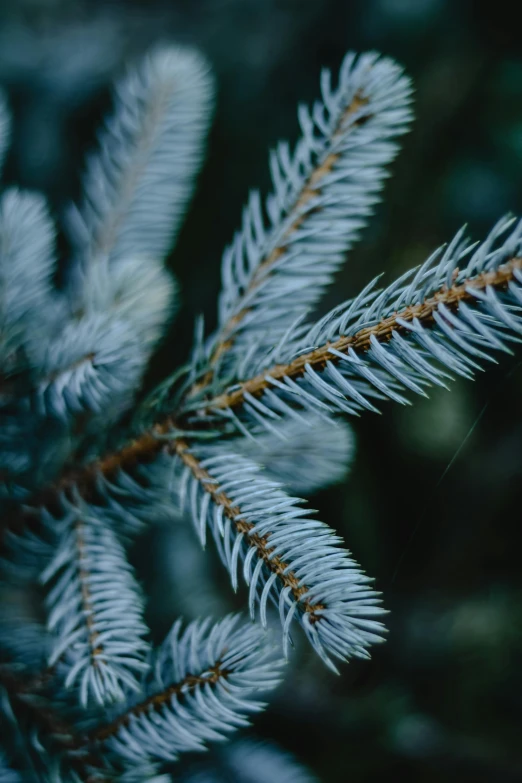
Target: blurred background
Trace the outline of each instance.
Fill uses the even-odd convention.
[[[124,62],[140,55],[151,44],[162,39],[197,45],[212,62],[219,88],[216,116],[197,193],[170,264],[182,284],[184,307],[149,369],[148,387],[167,375],[188,355],[195,313],[204,311],[209,328],[214,324],[221,251],[239,225],[242,206],[251,187],[269,188],[267,150],[280,138],[297,139],[296,103],[317,97],[320,66],[338,67],[346,49],[376,49],[402,62],[416,84],[416,121],[387,187],[386,198],[323,304],[325,309],[353,295],[375,274],[385,271],[387,280],[421,261],[465,222],[479,239],[505,211],[522,212],[522,43],[511,3],[435,0],[18,0],[0,0],[0,84],[10,97],[15,131],[4,181],[45,191],[58,220],[65,204],[79,193],[83,155],[95,144],[96,129],[110,105],[110,83]],[[522,781],[522,409],[522,356],[520,352],[471,383],[454,383],[451,393],[439,390],[410,408],[385,407],[381,417],[369,414],[354,423],[357,453],[347,480],[311,498],[323,519],[343,534],[357,560],[375,579],[390,612],[388,642],[374,651],[372,663],[352,663],[335,679],[298,639],[287,681],[249,733],[290,751],[324,783],[379,783],[395,775],[405,783]],[[189,526],[153,532],[133,556],[150,596],[148,617],[159,640],[181,610],[188,618],[244,605],[244,593],[232,596],[211,551],[201,555]],[[184,768],[197,772],[202,761],[188,758]]]

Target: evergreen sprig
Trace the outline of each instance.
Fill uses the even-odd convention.
[[[257,698],[278,685],[283,659],[265,633],[272,602],[281,620],[282,653],[288,658],[291,625],[298,620],[314,650],[331,669],[352,657],[369,657],[368,647],[384,638],[380,597],[337,535],[296,497],[341,479],[353,453],[350,427],[337,416],[375,409],[386,398],[402,403],[457,374],[468,378],[522,335],[522,224],[503,218],[482,243],[471,245],[460,230],[450,244],[381,291],[373,280],[358,296],[315,321],[308,315],[367,221],[410,118],[410,83],[396,64],[375,54],[346,55],[335,88],[327,71],[321,76],[321,101],[298,112],[302,135],[294,149],[281,143],[270,158],[274,192],[264,200],[253,192],[244,213],[242,227],[224,254],[217,330],[207,337],[200,318],[190,359],[137,409],[128,439],[108,451],[123,413],[131,406],[149,357],[175,309],[176,287],[163,265],[194,187],[212,107],[212,78],[202,57],[189,49],[160,46],[117,83],[114,109],[87,164],[83,199],[67,213],[72,253],[62,291],[54,288],[54,228],[43,197],[10,189],[0,199],[0,494],[3,516],[2,595],[14,593],[38,611],[16,618],[6,602],[0,611],[0,780],[150,782],[184,751],[200,750],[243,726],[264,705]],[[190,517],[202,546],[212,536],[235,589],[245,581],[253,624],[231,616],[219,621],[176,622],[164,643],[154,651],[144,619],[146,601],[125,547],[156,521],[179,525]],[[273,780],[306,780],[307,774],[273,753],[238,745],[226,762],[238,779],[253,780],[252,765],[268,764]],[[3,98],[0,102],[0,156],[9,137],[9,116]]]

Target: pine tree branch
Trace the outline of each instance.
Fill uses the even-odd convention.
[[[87,630],[88,642],[90,650],[91,666],[96,668],[98,664],[97,660],[103,652],[103,646],[100,641],[100,635],[95,627],[93,603],[89,583],[90,574],[86,569],[84,564],[86,560],[86,545],[84,535],[84,523],[79,517],[74,524],[77,553],[78,571],[78,576],[81,587],[81,598],[82,606],[81,610],[84,617]]]
[[[378,617],[383,614],[379,596],[369,585],[371,581],[343,547],[342,539],[330,528],[312,515],[301,499],[287,495],[278,481],[269,480],[256,464],[240,453],[236,454],[224,444],[208,445],[197,444],[190,449],[187,443],[177,441],[177,455],[184,467],[178,477],[180,508],[188,510],[203,547],[210,529],[223,562],[229,572],[233,589],[237,589],[239,572],[249,589],[249,606],[252,619],[256,619],[257,609],[263,627],[267,622],[267,605],[270,600],[277,606],[283,633],[283,649],[288,656],[291,622],[298,620],[315,651],[332,670],[338,672],[332,658],[345,661],[354,656],[368,658],[368,646],[381,641],[384,628]]]
[[[286,496],[274,482],[267,481],[246,457],[229,455],[224,459],[223,451],[210,450],[200,456],[184,439],[176,438],[166,446],[174,459],[189,472],[198,487],[188,493],[193,504],[190,510],[203,542],[208,524],[222,553],[234,552],[225,559],[235,587],[238,562],[244,560],[243,575],[250,589],[250,611],[255,617],[255,607],[259,604],[262,623],[266,622],[266,600],[278,598],[285,650],[288,644],[290,623],[294,617],[298,618],[313,646],[329,666],[335,670],[330,654],[345,660],[352,655],[367,656],[366,646],[381,639],[382,624],[372,618],[383,611],[374,605],[380,601],[367,585],[368,579],[339,544],[340,540],[325,524],[309,518],[299,499]],[[303,558],[305,547],[313,546],[315,558]],[[244,497],[246,472],[253,498]],[[68,634],[76,633],[77,622],[73,627],[68,620],[66,626]],[[186,484],[186,479],[178,474],[175,479],[175,486]],[[98,648],[97,640],[89,635],[89,649]],[[63,651],[68,635],[59,641],[58,650]],[[180,488],[179,507],[184,508],[183,492]],[[64,555],[58,552],[57,563],[63,563]],[[82,599],[89,604],[89,595],[82,592]],[[221,514],[227,522],[224,527],[218,520]],[[58,602],[53,594],[53,605]]]
[[[102,414],[106,421],[110,421],[112,411],[120,412],[129,402],[141,376],[148,357],[148,348],[145,344],[144,335],[138,331],[132,321],[118,315],[115,309],[108,308],[105,313],[92,313],[80,319],[68,321],[43,354],[42,379],[37,376],[34,392],[34,406],[40,414],[68,422],[79,414],[86,413],[92,416]]]
[[[105,723],[79,729],[59,715],[55,704],[51,704],[43,692],[36,697],[31,687],[35,679],[22,679],[6,666],[0,665],[0,684],[16,702],[16,707],[32,725],[38,726],[46,743],[52,742],[63,753],[64,768],[70,767],[84,783],[101,783],[118,779],[130,762],[133,767],[142,766],[145,761],[174,760],[181,751],[202,750],[209,740],[219,740],[239,727],[248,725],[247,714],[259,711],[264,705],[257,700],[257,693],[275,688],[280,683],[283,661],[262,630],[250,623],[238,624],[239,615],[231,615],[211,626],[209,620],[191,623],[182,632],[181,621],[177,621],[162,645],[155,651],[153,662],[144,678],[139,699],[127,691],[127,700],[120,706],[115,717]]]
[[[289,210],[290,225],[284,232],[279,243],[262,258],[243,293],[243,298],[248,301],[250,295],[273,269],[277,261],[284,255],[292,241],[293,236],[306,219],[303,209],[311,199],[320,196],[322,182],[332,171],[342,152],[328,153],[324,160],[319,161],[303,184],[302,188],[296,195],[295,205]],[[234,344],[234,333],[251,309],[245,307],[237,313],[231,316],[223,327],[209,359],[209,370],[202,379],[195,384],[188,394],[189,398],[199,393],[209,385],[213,377],[214,367]],[[340,117],[332,138],[334,142],[342,133],[342,127],[362,108],[368,105],[369,100],[357,92],[353,99]],[[363,126],[372,116],[365,115],[352,122],[350,131]]]
[[[94,729],[81,744],[101,743],[118,734],[121,728],[128,726],[131,718],[159,710],[163,707],[168,705],[173,697],[188,694],[195,690],[198,686],[213,685],[226,680],[230,671],[222,668],[219,660],[215,665],[211,667],[203,674],[189,674],[179,681],[167,687],[161,693],[156,693],[134,706],[127,712],[119,716],[110,723]]]
[[[252,192],[243,213],[242,227],[224,253],[222,265],[222,289],[219,302],[219,329],[208,341],[205,350],[206,357],[189,396],[196,395],[219,381],[255,342],[260,349],[268,349],[279,340],[291,323],[312,309],[337,270],[371,214],[387,174],[386,167],[399,151],[395,139],[407,131],[410,120],[411,85],[400,69],[392,60],[369,53],[358,56],[348,52],[342,63],[336,88],[332,88],[330,71],[324,70],[321,75],[321,98],[309,109],[301,104],[298,113],[302,134],[293,151],[282,141],[270,155],[273,191],[263,203],[258,191]]]
[[[312,624],[316,623],[320,618],[319,612],[325,608],[322,603],[314,603],[303,597],[309,592],[309,587],[301,584],[297,576],[279,556],[273,556],[275,547],[270,546],[269,535],[262,536],[256,533],[250,534],[256,525],[242,518],[241,509],[233,503],[226,493],[217,488],[214,477],[205,469],[201,465],[196,456],[189,451],[189,447],[186,441],[180,439],[175,442],[175,452],[215,503],[222,508],[226,517],[232,521],[238,534],[246,535],[251,546],[255,547],[258,556],[272,573],[276,575],[283,587],[288,587],[295,599],[309,615]]]
[[[449,288],[445,286],[421,303],[407,307],[393,315],[385,318],[375,325],[361,329],[353,335],[340,338],[334,342],[325,344],[298,356],[289,363],[272,367],[254,377],[242,382],[231,392],[222,394],[209,401],[203,410],[205,414],[221,409],[237,408],[244,404],[247,393],[258,398],[266,390],[272,386],[271,380],[293,379],[301,377],[309,366],[315,370],[323,370],[327,362],[337,363],[341,360],[332,351],[345,352],[350,348],[361,355],[370,349],[372,335],[381,342],[389,342],[394,332],[405,333],[408,329],[399,321],[412,322],[416,319],[428,328],[433,322],[433,314],[442,303],[454,311],[462,301],[469,302],[475,299],[471,290],[482,291],[489,287],[502,291],[514,277],[514,271],[522,269],[522,258],[518,257],[510,260],[494,271],[482,273],[460,285],[455,285]]]
[[[55,264],[55,231],[45,199],[40,194],[28,193],[12,188],[3,193],[0,199],[0,359],[4,374],[17,370],[16,361],[22,359],[32,361],[37,354],[43,336],[48,337],[54,323],[56,304],[53,293],[52,276]]]
[[[49,661],[52,666],[60,661],[59,673],[63,676],[65,688],[77,687],[80,702],[84,707],[92,701],[102,705],[123,699],[127,691],[138,689],[137,673],[147,669],[146,657],[149,647],[144,638],[148,632],[142,617],[143,598],[121,545],[111,527],[83,506],[70,506],[60,520],[48,515],[43,526],[53,545],[52,559],[39,578],[46,588],[47,625],[54,642]],[[112,588],[107,592],[108,583]]]
[[[80,739],[77,749],[94,755],[103,754],[114,768],[142,766],[144,762],[173,761],[183,752],[204,749],[209,740],[220,740],[239,727],[248,725],[248,714],[258,712],[264,705],[257,700],[258,693],[275,688],[280,682],[283,661],[270,645],[263,631],[249,623],[238,624],[239,617],[231,615],[212,625],[209,620],[192,622],[183,631],[181,621],[177,621],[162,645],[155,652],[149,672],[143,679],[141,695],[121,706],[115,716],[104,724],[95,726]]]
[[[245,402],[245,395],[260,396],[271,386],[271,382],[285,377],[298,378],[306,371],[306,365],[319,370],[328,362],[335,364],[340,359],[333,351],[341,352],[350,348],[362,355],[370,349],[372,338],[378,338],[380,342],[389,341],[393,334],[405,333],[405,325],[416,320],[428,329],[435,325],[434,314],[441,303],[451,310],[457,310],[460,303],[477,304],[476,294],[491,289],[501,292],[518,281],[516,275],[522,268],[522,257],[515,255],[496,268],[470,277],[463,282],[449,286],[445,284],[421,302],[409,305],[369,327],[364,327],[351,336],[343,337],[297,356],[287,364],[274,366],[241,383],[237,387],[210,400],[202,400],[198,402],[182,401],[181,410],[163,418],[148,430],[121,448],[83,467],[66,470],[56,482],[35,495],[22,510],[6,515],[5,526],[18,531],[28,522],[38,506],[54,507],[60,494],[76,489],[84,500],[88,501],[96,497],[96,483],[99,476],[110,478],[116,476],[120,471],[131,472],[137,465],[150,463],[165,449],[171,452],[177,449],[177,440],[165,441],[169,433],[177,431],[190,420],[190,428],[215,426],[215,420],[209,425],[207,418],[214,410],[239,409]]]
[[[107,260],[111,262],[131,257],[162,259],[170,247],[192,191],[194,176],[199,166],[212,107],[213,85],[208,66],[201,56],[191,49],[157,46],[117,83],[115,93],[115,109],[100,135],[101,150],[89,157],[84,182],[84,197],[80,206],[71,208],[70,226],[83,274],[92,275],[78,293],[88,298],[92,284]]]

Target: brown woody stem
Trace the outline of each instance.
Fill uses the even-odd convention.
[[[90,588],[89,589],[88,580],[89,574],[82,565],[85,558],[85,542],[83,533],[84,523],[78,518],[75,524],[76,544],[78,552],[78,557],[79,567],[78,572],[81,588],[82,614],[85,618],[90,650],[91,663],[93,667],[97,667],[98,663],[97,658],[103,653],[103,647],[99,642],[99,635],[94,626],[93,612]]]

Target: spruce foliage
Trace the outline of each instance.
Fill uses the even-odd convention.
[[[380,595],[335,532],[317,518],[300,497],[343,478],[354,451],[351,430],[342,416],[377,410],[385,399],[405,404],[434,385],[446,386],[455,374],[470,378],[522,335],[522,223],[502,218],[484,241],[473,246],[460,230],[449,244],[384,288],[372,280],[357,297],[315,320],[310,313],[369,219],[410,118],[411,83],[394,62],[375,54],[347,55],[333,84],[330,72],[321,75],[321,98],[311,108],[299,107],[301,136],[293,148],[282,142],[269,157],[273,189],[267,198],[251,193],[240,229],[223,255],[217,330],[208,336],[198,320],[191,358],[137,408],[126,439],[116,428],[134,403],[148,360],[176,309],[177,287],[164,264],[192,193],[212,112],[213,80],[203,57],[191,50],[173,46],[154,49],[116,84],[114,110],[100,134],[98,149],[87,161],[82,200],[68,210],[66,223],[71,252],[62,289],[55,288],[55,229],[43,196],[10,188],[0,197],[0,501],[2,505],[2,589],[26,595],[27,617],[11,612],[7,599],[0,611],[1,781],[153,781],[186,751],[200,750],[242,728],[280,681],[294,626],[300,625],[313,650],[333,672],[352,657],[369,658],[369,648],[386,634]],[[129,562],[127,547],[153,523],[181,524],[189,518],[203,547],[212,538],[234,589],[245,582],[251,619],[236,616],[175,624],[160,647],[153,645],[144,617],[146,598]],[[231,746],[222,763],[241,780],[254,780],[258,764],[275,780],[309,780],[308,774],[275,750],[240,743]],[[4,153],[10,134],[9,111],[0,101],[0,154]],[[222,780],[218,768],[189,779]],[[281,628],[267,632],[273,615]]]

